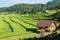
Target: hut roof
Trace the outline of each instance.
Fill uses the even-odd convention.
[[[55,23],[55,21],[51,20],[41,20],[35,25],[38,27],[47,27],[45,26],[49,27],[52,23]]]

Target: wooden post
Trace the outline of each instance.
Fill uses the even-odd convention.
[[[46,32],[45,31],[44,29],[41,29],[41,36],[44,37]]]

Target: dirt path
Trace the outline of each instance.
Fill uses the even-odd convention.
[[[34,34],[29,34],[21,36],[11,37],[6,38],[2,39],[0,39],[1,40],[19,40],[20,39],[21,40],[26,38],[30,38],[37,37],[37,38],[41,36],[40,34],[32,33]]]

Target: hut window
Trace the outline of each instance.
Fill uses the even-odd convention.
[[[50,32],[50,30],[45,30],[45,32]]]
[[[44,28],[49,28],[47,26]]]

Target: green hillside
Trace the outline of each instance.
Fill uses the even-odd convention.
[[[57,19],[53,19],[52,15],[57,14],[54,11],[49,11],[49,13],[47,14],[46,13],[40,12],[38,14],[8,14],[8,15],[0,15],[0,38],[13,37],[13,36],[21,36],[21,35],[25,35],[25,34],[32,34],[32,33],[36,33],[38,28],[36,27],[37,22],[42,19],[50,19],[50,20],[55,20],[56,22],[57,29],[59,27],[60,24],[58,20],[60,20],[57,18]],[[60,34],[59,32],[57,31],[58,34]],[[37,15],[39,15],[37,16]],[[52,12],[52,13],[51,13]],[[42,13],[43,13],[43,14]],[[50,13],[51,13],[51,14]],[[58,14],[58,13],[57,13]]]
[[[20,40],[20,38],[23,38],[23,40],[60,40],[59,36],[60,37],[60,20],[59,19],[60,19],[60,0],[54,0],[47,3],[47,4],[16,4],[9,7],[2,7],[2,8],[0,8],[0,40]],[[38,28],[36,27],[37,22],[41,20],[54,20],[56,24],[56,29],[55,32],[52,34],[51,35],[48,35],[48,36],[42,35],[42,34],[38,34],[38,32],[37,32]],[[48,10],[46,11],[46,10]],[[47,12],[47,11],[49,11]]]
[[[39,12],[45,9],[46,7],[46,5],[44,4],[15,4],[17,5],[13,5],[9,7],[4,7],[0,8],[0,12],[8,12],[8,15],[10,13],[11,14],[13,12],[19,14],[26,14],[26,13],[30,14]]]

